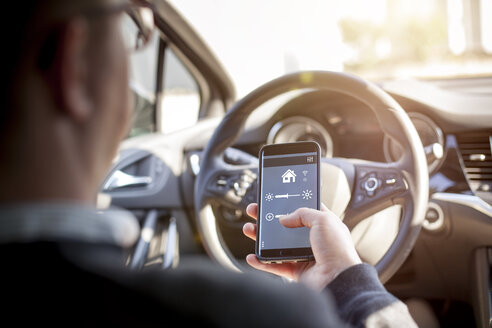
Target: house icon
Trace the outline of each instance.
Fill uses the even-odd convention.
[[[296,178],[296,175],[293,170],[289,169],[282,175],[282,182],[284,183],[288,183],[295,182]]]

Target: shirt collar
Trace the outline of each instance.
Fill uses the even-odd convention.
[[[115,208],[100,210],[86,206],[71,204],[23,204],[12,206],[0,206],[0,244],[21,242],[74,240],[95,243],[104,243],[115,244],[122,247],[132,246],[138,238],[140,228],[136,218],[126,210]]]

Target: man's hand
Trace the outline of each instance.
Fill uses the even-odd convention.
[[[290,214],[280,218],[280,223],[286,227],[291,228],[306,227],[310,228],[310,239],[315,261],[294,263],[272,264],[267,264],[260,262],[254,254],[250,254],[246,257],[246,261],[254,268],[305,283],[309,286],[317,290],[322,290],[340,273],[351,266],[361,263],[360,259],[353,244],[349,230],[336,215],[331,212],[323,205],[322,211],[306,208],[301,208]],[[243,228],[243,233],[248,237],[256,241],[256,224],[250,223],[246,223]],[[257,215],[257,204],[250,204],[247,208],[248,215],[255,219]]]

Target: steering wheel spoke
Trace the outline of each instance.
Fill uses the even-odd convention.
[[[355,178],[352,197],[344,216],[344,223],[351,229],[362,220],[392,205],[401,203],[407,198],[408,184],[398,163],[389,163],[366,162],[362,163],[355,163]]]
[[[231,208],[236,208],[245,211],[246,207],[249,203],[255,202],[257,197],[257,182],[258,168],[257,163],[242,165],[233,165],[220,161],[216,165],[216,172],[212,174],[206,186],[206,193],[204,196],[212,203],[221,204]]]

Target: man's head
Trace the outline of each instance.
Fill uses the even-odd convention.
[[[128,2],[121,0],[31,0],[6,5],[5,16],[10,17],[2,24],[8,36],[4,48],[8,58],[1,65],[2,94],[0,121],[0,164],[3,174],[4,189],[10,189],[8,195],[0,193],[0,200],[33,201],[55,199],[87,202],[94,194],[102,177],[115,154],[118,144],[126,133],[131,114],[131,104],[128,81],[127,55],[120,28],[123,12]],[[31,181],[29,185],[17,186],[27,178]]]

